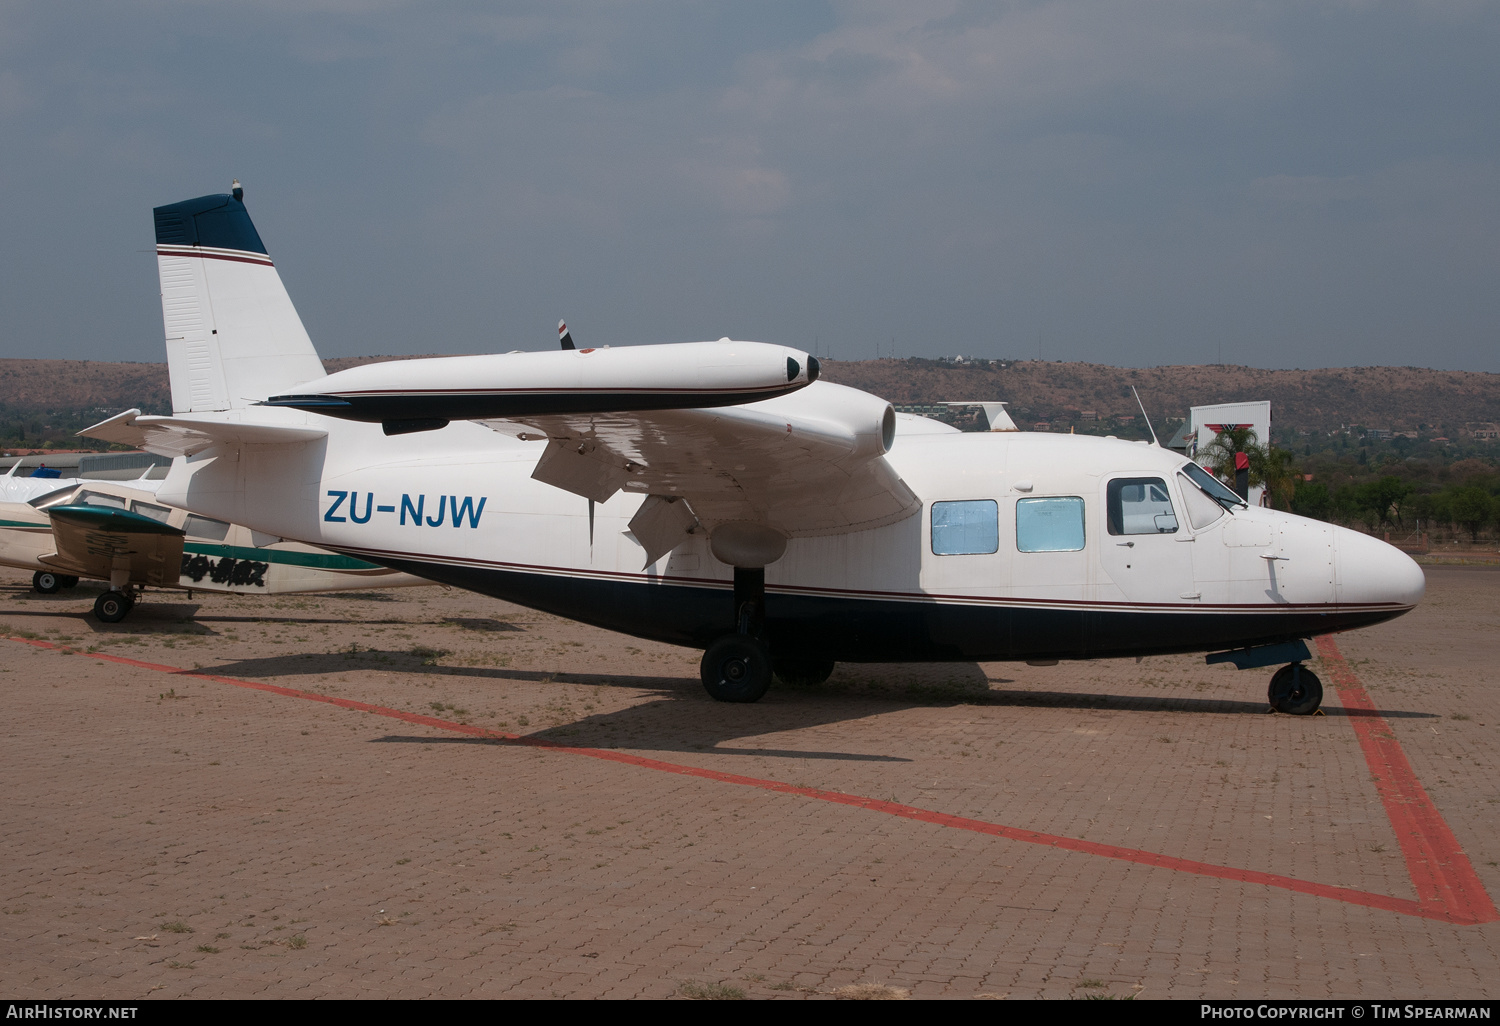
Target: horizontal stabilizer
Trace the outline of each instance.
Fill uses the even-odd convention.
[[[80,505],[67,505],[50,507],[46,511],[54,523],[63,523],[82,528],[118,533],[151,534],[183,536],[185,531],[141,514],[111,507],[84,504]]]
[[[107,580],[116,588],[127,583],[156,586],[173,586],[179,580],[185,531],[139,514],[119,509],[85,505],[51,507],[46,511],[51,520],[56,551],[43,559],[49,565],[67,568],[78,575]]]
[[[127,445],[165,456],[191,456],[217,446],[234,446],[244,444],[291,444],[315,440],[327,436],[324,430],[278,425],[246,423],[188,416],[166,417],[141,415],[140,409],[132,409],[77,433],[81,436]]]
[[[725,340],[710,342],[388,361],[351,368],[299,386],[294,394],[271,396],[264,405],[290,408],[355,421],[393,423],[444,420],[509,418],[544,415],[725,407],[787,395],[807,386],[818,377],[818,362],[804,352],[782,346]]]

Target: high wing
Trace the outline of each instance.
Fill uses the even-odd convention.
[[[756,536],[763,556],[790,538],[848,533],[886,526],[918,512],[920,501],[883,458],[895,438],[896,417],[889,403],[865,392],[817,380],[817,362],[799,350],[726,340],[714,343],[403,361],[352,369],[242,411],[153,417],[131,410],[79,433],[176,457],[244,444],[291,444],[325,437],[327,431],[275,422],[278,405],[343,419],[383,422],[387,434],[440,429],[452,419],[468,419],[528,440],[548,440],[532,477],[599,503],[621,490],[648,496],[629,525],[651,562],[680,543],[684,534],[702,528],[726,545],[731,535]]]
[[[789,538],[828,535],[872,529],[901,520],[920,509],[920,501],[883,458],[894,438],[895,414],[887,402],[859,390],[819,381],[792,395],[737,407],[587,415],[557,414],[482,421],[495,430],[549,442],[532,477],[601,503],[619,490],[650,495],[630,526],[647,550],[648,564],[676,545],[687,531],[739,522],[761,525]]]
[[[315,440],[327,436],[325,430],[274,424],[224,420],[210,417],[178,416],[143,416],[139,409],[132,409],[78,432],[79,435],[132,446],[163,456],[191,456],[219,445],[231,446],[250,443],[269,444],[288,444]]]

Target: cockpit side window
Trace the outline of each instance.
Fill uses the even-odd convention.
[[[1217,503],[1228,509],[1234,506],[1246,506],[1247,502],[1197,464],[1189,461],[1180,468],[1180,472]]]
[[[1213,500],[1183,474],[1178,474],[1182,496],[1188,519],[1194,531],[1201,531],[1225,515],[1224,507]]]
[[[85,490],[79,492],[77,496],[73,501],[73,505],[90,505],[124,510],[128,506],[124,497],[104,493]]]
[[[1154,478],[1123,478],[1110,481],[1107,487],[1107,518],[1108,532],[1112,535],[1129,535],[1174,533],[1179,529],[1165,480]]]

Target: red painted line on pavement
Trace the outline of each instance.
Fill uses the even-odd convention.
[[[1368,692],[1353,671],[1330,635],[1316,638],[1319,653],[1345,708],[1362,712],[1350,718],[1386,812],[1395,831],[1415,889],[1424,908],[1451,913],[1452,922],[1484,923],[1500,919],[1495,907],[1456,838],[1416,776],[1389,724],[1380,716]]]
[[[511,734],[416,713],[274,685],[100,653],[87,653],[41,640],[10,637],[12,641],[47,650],[64,651],[107,662],[317,702],[494,741],[576,755],[647,769],[839,804],[950,828],[1218,879],[1266,886],[1382,910],[1465,925],[1492,921],[1498,916],[1451,834],[1447,831],[1449,859],[1455,852],[1474,884],[1448,884],[1450,892],[1470,897],[1467,902],[1430,900],[1419,884],[1419,901],[1262,872],[1195,861],[1153,852],[1032,831],[881,800],[657,760],[618,751],[569,746],[539,738]],[[1363,690],[1344,663],[1344,670],[1362,695]],[[1447,828],[1433,808],[1432,815],[1445,833]],[[1370,719],[1388,733],[1378,714]],[[1477,893],[1483,905],[1471,899]],[[1410,782],[1420,791],[1413,775]]]

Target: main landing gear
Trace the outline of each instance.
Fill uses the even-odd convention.
[[[1311,715],[1319,709],[1323,696],[1323,688],[1319,678],[1298,661],[1282,667],[1272,676],[1268,690],[1268,699],[1273,710],[1292,715]]]
[[[135,598],[131,591],[127,590],[109,590],[99,595],[95,601],[93,610],[95,617],[104,623],[114,624],[122,621],[134,606]]]
[[[60,590],[72,588],[78,584],[79,578],[75,576],[59,574],[51,571],[39,570],[33,574],[33,589],[40,594],[54,594]]]
[[[736,633],[722,636],[707,649],[700,665],[701,680],[709,695],[717,701],[743,703],[752,703],[759,700],[769,688],[773,671],[770,650],[761,637],[764,617],[764,568],[734,567],[734,607],[736,611]]]
[[[757,702],[768,690],[773,675],[792,686],[811,686],[827,681],[836,664],[831,660],[784,658],[773,658],[763,637],[765,592],[763,567],[736,567],[734,573],[734,607],[736,611],[736,632],[719,637],[705,652],[700,667],[701,680],[708,694],[717,701],[743,703]]]

